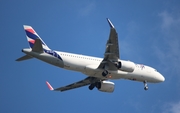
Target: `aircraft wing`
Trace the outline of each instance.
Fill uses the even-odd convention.
[[[54,89],[49,83],[49,82],[46,81],[46,83],[49,89],[55,91],[62,91],[60,92],[73,89],[81,87],[88,85],[92,83],[94,83],[100,80],[100,79],[93,77],[88,77],[86,78],[85,79],[71,84],[66,86]]]
[[[106,65],[107,68],[108,67],[109,70],[117,70],[117,68],[112,61],[115,62],[117,62],[119,58],[119,48],[118,39],[118,35],[113,24],[112,23],[108,18],[107,20],[109,24],[111,29],[110,28],[110,33],[109,38],[106,44],[106,49],[104,54],[104,58],[102,62],[101,63],[98,68],[100,69],[104,69]]]

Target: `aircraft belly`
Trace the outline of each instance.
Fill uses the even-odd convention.
[[[48,54],[45,55],[41,58],[40,56],[40,60],[44,61],[53,65],[57,66],[61,68],[64,68],[64,64],[62,60],[56,58],[50,55],[46,55]]]
[[[125,75],[126,77],[127,73],[128,72],[118,71],[120,70],[116,71],[109,71],[109,74],[107,76],[108,78],[113,79],[119,79],[124,78]]]
[[[109,71],[109,74],[105,77],[102,76],[102,72],[105,70],[101,69],[94,69],[86,68],[84,74],[88,75],[89,76],[98,77],[96,78],[100,78],[104,79],[102,78],[107,79],[119,79],[123,78],[124,75],[122,74],[120,74],[116,71]]]
[[[127,73],[127,75],[122,77],[125,79],[132,80],[132,81],[136,81],[145,82],[143,81],[153,82],[154,80],[154,78],[152,78],[151,74],[148,72],[144,70],[136,69],[137,70],[133,70],[135,71],[131,73]]]
[[[81,62],[80,62],[77,60],[73,59],[69,60],[71,59],[66,59],[64,58],[63,60],[64,64],[64,68],[70,70],[83,72],[85,68],[85,64]]]

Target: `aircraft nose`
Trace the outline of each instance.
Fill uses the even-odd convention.
[[[164,76],[159,73],[157,77],[157,80],[160,82],[164,82],[165,80]]]

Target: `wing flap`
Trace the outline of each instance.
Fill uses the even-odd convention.
[[[97,82],[99,79],[100,81],[100,79],[93,77],[89,77],[85,78],[85,79],[71,84],[66,86],[54,89],[47,81],[46,84],[47,84],[49,89],[55,91],[59,91],[63,92],[64,91],[73,89],[85,86],[90,84],[93,83]]]
[[[81,82],[74,83],[66,86],[55,89],[53,90],[58,91],[62,91],[60,92],[73,89],[85,86],[90,84],[90,82],[81,81]]]

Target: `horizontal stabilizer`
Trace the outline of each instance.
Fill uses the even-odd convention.
[[[41,40],[38,38],[39,39],[35,39],[35,42],[33,48],[32,46],[32,51],[37,52],[43,52],[43,49]]]
[[[27,60],[32,58],[34,58],[28,55],[26,55],[24,56],[19,58],[15,61],[20,61]]]

